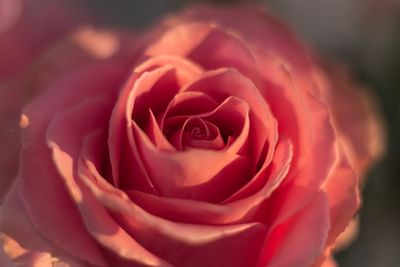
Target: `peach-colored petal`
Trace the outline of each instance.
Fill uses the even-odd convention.
[[[260,183],[264,182],[264,184],[256,185],[256,190],[253,189],[256,193],[242,199],[223,204],[215,204],[184,199],[164,198],[134,191],[126,191],[127,194],[139,205],[149,212],[167,219],[189,223],[217,224],[218,225],[222,224],[243,223],[250,222],[261,217],[265,216],[263,208],[267,204],[270,197],[286,176],[291,162],[292,152],[291,144],[287,141],[278,143],[275,156],[268,170],[268,180],[264,181],[260,179],[256,182]]]
[[[193,23],[181,24],[168,30],[145,51],[146,56],[154,56],[164,54],[177,55],[188,58],[200,65],[204,68],[210,70],[226,67],[233,68],[237,70],[245,76],[252,78],[253,82],[257,81],[255,60],[251,52],[245,44],[236,36],[234,32],[227,31],[217,26],[213,22],[207,23]],[[193,38],[193,32],[196,32],[196,38]],[[185,45],[176,46],[177,42]],[[203,56],[207,53],[207,57]],[[235,57],[231,56],[235,53]]]
[[[94,245],[86,231],[82,225],[81,220],[68,195],[62,182],[53,165],[45,143],[45,131],[49,122],[58,111],[65,109],[95,92],[101,92],[110,97],[119,85],[122,73],[114,67],[100,64],[80,71],[59,83],[57,87],[38,98],[25,109],[25,113],[31,123],[24,130],[24,138],[21,160],[22,164],[20,169],[21,197],[28,214],[37,230],[47,238],[73,255],[90,262],[102,265],[103,260],[97,246]],[[78,90],[69,90],[72,88],[78,88]]]
[[[52,151],[53,159],[58,171],[65,182],[67,189],[78,206],[82,217],[90,234],[102,245],[128,262],[132,262],[141,263],[150,266],[170,266],[153,255],[134,241],[111,217],[97,201],[93,197],[79,179],[77,171],[77,159],[81,150],[81,144],[80,139],[84,141],[83,145],[91,145],[84,142],[91,142],[91,130],[93,129],[107,129],[107,115],[111,113],[111,107],[108,99],[92,98],[69,110],[62,112],[55,116],[49,125],[46,136],[48,144]],[[80,168],[80,175],[89,175],[84,166]],[[65,134],[71,127],[75,130],[70,134]],[[86,117],[82,116],[84,113]]]
[[[183,265],[196,266],[196,264],[205,265],[209,261],[217,265],[229,263],[230,266],[245,266],[256,259],[258,245],[255,241],[260,239],[254,237],[258,235],[262,241],[262,236],[255,226],[247,225],[239,225],[232,227],[215,227],[199,226],[181,224],[177,225],[173,223],[159,219],[148,214],[128,201],[124,194],[110,185],[103,179],[102,185],[95,185],[95,181],[87,178],[83,176],[82,179],[101,203],[110,209],[124,217],[130,227],[131,235],[146,245],[146,247],[153,247],[152,251],[156,250],[160,254],[165,258],[178,265]],[[240,252],[235,255],[227,255],[221,258],[212,255],[212,253],[217,253],[222,248],[239,249]],[[158,243],[149,242],[154,234],[157,236]],[[239,238],[246,240],[236,242],[230,238]],[[251,240],[252,246],[248,246],[246,239]],[[138,222],[133,225],[129,222],[132,220]],[[91,157],[96,157],[96,154],[85,155]],[[238,245],[243,243],[244,246],[235,247],[234,244]],[[101,177],[97,176],[97,182],[100,182]],[[203,253],[206,253],[209,257],[204,258]],[[176,251],[180,251],[180,256],[175,254]],[[165,242],[167,246],[159,246]],[[88,149],[87,152],[92,151],[92,149]],[[178,227],[178,232],[174,227]],[[157,233],[152,233],[155,229]],[[131,209],[133,213],[129,212]],[[220,236],[221,233],[224,237]],[[188,255],[183,257],[184,254]]]
[[[249,139],[252,143],[251,147],[253,159],[255,160],[255,165],[267,166],[271,160],[278,137],[277,128],[277,123],[271,112],[267,103],[263,100],[262,96],[251,80],[245,77],[233,69],[220,69],[208,72],[203,75],[182,89],[182,91],[197,91],[209,94],[214,99],[221,103],[226,98],[230,96],[235,96],[247,102],[250,107],[250,124],[254,127],[250,130]],[[256,162],[260,160],[262,162]]]
[[[143,119],[148,117],[149,111],[149,107],[156,116],[168,105],[169,101],[184,83],[200,73],[202,70],[195,65],[185,60],[175,57],[157,57],[143,63],[136,68],[134,73],[126,83],[121,91],[119,98],[112,113],[110,122],[108,143],[110,148],[110,155],[114,185],[130,188],[140,188],[141,191],[148,192],[156,192],[142,163],[138,159],[138,154],[135,148],[131,152],[128,148],[128,139],[126,135],[126,109],[128,96],[133,91],[135,102],[134,110],[132,107],[129,117],[141,118],[137,121],[142,123],[141,127],[146,128],[145,122]],[[159,64],[167,64],[161,68],[157,68]],[[128,179],[133,176],[138,177],[137,179]],[[168,86],[169,90],[164,90],[164,86]]]
[[[264,85],[260,90],[265,99],[269,104],[271,110],[279,124],[279,134],[291,139],[294,145],[294,153],[295,160],[300,167],[303,164],[305,159],[309,156],[311,150],[310,145],[312,142],[314,128],[311,123],[312,115],[311,111],[306,102],[306,95],[302,94],[304,90],[307,95],[309,86],[306,82],[308,80],[302,75],[297,72],[291,71],[285,62],[278,58],[267,54],[261,54],[257,59],[259,65],[268,70],[267,72],[260,70],[260,74],[263,79]],[[300,84],[300,79],[302,79]]]
[[[35,229],[30,220],[21,201],[18,182],[17,182],[10,191],[3,205],[0,210],[0,244],[9,258],[15,265],[10,266],[38,267],[53,266],[52,263],[61,263],[68,264],[71,266],[81,267],[86,266],[81,261],[65,253],[64,248],[56,248],[39,233]]]
[[[358,181],[356,175],[344,153],[342,147],[338,147],[341,156],[335,168],[328,178],[327,182],[324,186],[324,189],[327,195],[330,208],[331,227],[327,244],[328,246],[332,246],[337,236],[342,232],[343,232],[359,207],[359,201]]]
[[[181,224],[171,222],[153,216],[145,212],[133,203],[115,194],[102,190],[95,185],[92,181],[86,180],[86,184],[97,198],[99,202],[106,206],[110,210],[119,218],[118,222],[128,230],[129,234],[147,248],[168,261],[175,265],[190,266],[215,264],[218,265],[228,264],[230,266],[247,266],[256,260],[265,231],[265,227],[258,223],[251,223],[217,227],[201,225]],[[231,253],[220,253],[228,249]],[[158,240],[154,243],[152,240]]]
[[[359,226],[360,222],[359,221],[359,217],[356,217],[352,219],[344,230],[344,231],[339,234],[335,241],[334,247],[333,250],[336,251],[340,251],[345,249],[354,241],[358,234],[359,230]]]
[[[262,254],[257,266],[310,266],[319,255],[323,252],[330,225],[329,218],[329,208],[325,194],[320,191],[310,203],[295,215],[271,230],[265,242]],[[309,233],[312,228],[312,234]]]
[[[172,116],[164,121],[163,127],[165,132],[166,130],[169,136],[168,129],[177,125],[183,126],[188,119],[195,118],[203,118],[211,123],[218,126],[229,135],[228,141],[226,145],[225,151],[232,154],[236,154],[245,156],[249,156],[248,138],[250,127],[249,116],[250,108],[248,104],[243,100],[234,96],[230,96],[212,110],[208,112],[200,113],[192,116],[190,111],[188,114],[177,116]]]
[[[166,24],[173,25],[176,23],[194,23],[198,21],[209,23],[220,26],[240,40],[255,53],[254,58],[258,60],[259,53],[266,53],[277,56],[290,65],[294,69],[304,71],[308,71],[311,66],[311,62],[306,50],[302,47],[293,34],[286,25],[268,12],[263,9],[252,6],[243,6],[238,6],[219,8],[198,7],[186,10],[182,15],[167,20]]]
[[[195,149],[173,154],[166,152],[159,151],[155,148],[135,123],[132,128],[128,129],[133,131],[135,140],[131,147],[136,144],[141,153],[141,157],[148,171],[152,178],[152,181],[160,194],[166,197],[177,197],[199,199],[206,201],[217,202],[222,200],[234,192],[243,182],[246,177],[249,177],[250,163],[250,159],[230,153],[208,150],[199,150]],[[229,177],[229,183],[227,182],[226,177]]]
[[[163,133],[161,128],[157,121],[157,120],[151,109],[149,109],[149,116],[150,116],[146,130],[146,132],[149,138],[155,145],[157,147],[162,150],[169,151],[176,151],[176,149],[169,141],[165,136]]]
[[[320,267],[338,267],[337,263],[336,262],[332,256],[329,257],[324,261]]]
[[[336,147],[335,133],[330,118],[329,110],[325,104],[310,92],[304,96],[304,100],[312,114],[309,123],[311,129],[315,131],[312,136],[311,143],[308,144],[308,151],[296,150],[298,154],[294,154],[294,160],[298,157],[302,158],[303,163],[299,166],[299,159],[297,158],[288,176],[276,191],[273,197],[270,201],[270,208],[273,214],[271,218],[273,225],[278,225],[292,216],[304,207],[310,204],[313,200],[321,187],[325,182],[332,171],[338,158]],[[300,87],[304,85],[301,80],[293,80],[294,84]]]
[[[44,52],[40,58],[36,59],[34,63],[24,75],[15,80],[4,82],[0,85],[0,101],[2,104],[0,108],[0,121],[2,126],[0,132],[1,148],[9,147],[0,154],[0,189],[0,202],[11,182],[15,177],[17,172],[18,156],[20,148],[20,130],[18,126],[19,117],[22,111],[23,104],[49,89],[62,78],[68,76],[78,68],[97,62],[109,60],[117,61],[123,63],[134,57],[134,54],[127,56],[122,60],[122,55],[130,51],[137,49],[137,44],[131,44],[135,36],[131,35],[124,36],[118,32],[112,36],[119,42],[124,41],[124,45],[112,55],[100,58],[89,51],[87,47],[83,47],[80,43],[74,40],[74,36],[88,28],[85,26],[63,37],[62,41],[53,45]],[[102,31],[92,27],[91,30],[91,35],[96,35],[96,41],[100,38],[99,36]],[[128,43],[130,45],[129,49],[125,47]],[[9,1],[17,3],[19,1]]]
[[[188,92],[181,92],[175,95],[168,105],[160,121],[161,127],[163,127],[166,116],[172,117],[182,115],[194,115],[209,112],[214,109],[218,106],[218,102],[212,98],[208,95],[202,92],[194,92],[190,91]]]
[[[385,149],[385,140],[383,130],[382,119],[379,115],[376,104],[367,89],[356,83],[352,78],[349,71],[342,66],[338,65],[331,65],[327,67],[327,76],[317,75],[318,80],[326,90],[324,92],[324,97],[331,107],[334,121],[336,127],[340,138],[343,143],[343,147],[357,175],[362,179],[370,167],[372,162],[381,157]]]

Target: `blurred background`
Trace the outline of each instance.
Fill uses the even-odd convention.
[[[270,10],[284,19],[297,34],[309,47],[318,51],[324,56],[338,59],[348,64],[353,70],[358,79],[372,89],[380,106],[387,131],[388,148],[386,155],[371,171],[363,191],[363,207],[360,216],[360,225],[358,238],[344,250],[337,253],[337,259],[341,267],[400,267],[400,141],[400,71],[400,0],[261,0],[257,1],[231,0],[186,1],[182,0],[120,0],[116,1],[102,0],[70,0],[102,17],[108,25],[139,29],[150,26],[166,14],[177,11],[192,3],[227,5],[245,3],[255,3]],[[0,0],[0,23],[7,19],[2,12],[2,1]],[[2,54],[2,59],[8,55]],[[2,47],[0,53],[5,51]]]

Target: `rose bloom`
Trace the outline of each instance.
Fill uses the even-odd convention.
[[[47,67],[59,62],[68,62],[49,74],[45,67],[38,75],[48,77],[36,86],[48,88],[25,108],[21,117],[23,132],[18,175],[1,208],[0,224],[4,251],[0,251],[0,261],[5,267],[14,263],[18,266],[170,266],[184,267],[257,266],[335,266],[331,255],[337,236],[344,231],[360,206],[359,182],[371,164],[382,153],[382,136],[378,118],[371,100],[340,66],[322,67],[296,39],[284,24],[266,12],[252,7],[196,8],[166,19],[148,33],[127,37],[100,34],[87,28],[77,32],[47,60]]]

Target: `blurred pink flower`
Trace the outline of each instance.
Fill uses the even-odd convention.
[[[63,37],[77,25],[82,18],[82,11],[71,4],[71,1],[63,0],[0,0],[0,82],[14,78],[23,71],[44,51],[55,42]]]
[[[70,32],[64,36],[59,36],[58,42],[54,41],[41,53],[41,56],[36,59],[28,66],[20,66],[26,69],[14,79],[10,77],[7,81],[0,82],[0,122],[2,126],[0,129],[0,147],[7,153],[0,153],[0,205],[2,201],[5,193],[8,189],[17,172],[18,164],[18,158],[21,136],[19,123],[22,107],[36,96],[52,87],[53,82],[79,67],[104,60],[116,60],[123,64],[129,64],[130,58],[121,56],[121,50],[137,49],[136,48],[138,42],[132,42],[130,35],[97,29],[91,26],[85,25],[80,26],[76,25],[75,29],[70,29]]]

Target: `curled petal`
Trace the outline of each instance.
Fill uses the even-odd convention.
[[[318,256],[323,253],[330,225],[329,219],[329,208],[325,193],[319,192],[313,201],[296,215],[271,230],[264,244],[263,252],[257,266],[310,266]],[[309,229],[313,229],[313,234],[309,234]]]
[[[258,60],[262,53],[266,53],[277,56],[290,64],[290,69],[296,69],[306,72],[310,70],[311,66],[311,61],[307,52],[284,23],[265,10],[252,6],[243,6],[239,7],[231,7],[217,8],[199,7],[191,9],[187,9],[182,15],[171,19],[166,22],[169,26],[184,22],[189,23],[194,23],[198,21],[207,22],[225,29],[237,39],[242,40],[251,51],[255,59]],[[243,18],[239,20],[236,18]]]
[[[255,262],[257,258],[262,240],[264,239],[265,227],[258,223],[239,224],[230,226],[222,226],[218,227],[212,226],[184,224],[176,223],[164,220],[153,216],[147,213],[133,203],[126,199],[122,194],[117,192],[113,193],[102,190],[92,181],[86,180],[86,184],[97,199],[118,218],[119,224],[123,226],[133,238],[135,238],[142,245],[173,264],[185,266],[202,266],[212,264],[218,266],[226,264],[230,266],[246,266]],[[220,253],[227,250],[234,253]],[[118,189],[110,187],[114,192]],[[157,242],[151,242],[156,238]]]
[[[267,181],[260,177],[251,187],[254,193],[235,201],[216,204],[193,200],[161,197],[130,190],[126,191],[129,197],[136,203],[150,213],[169,220],[194,224],[211,224],[215,225],[239,223],[245,223],[257,220],[265,222],[265,212],[263,208],[268,205],[268,200],[285,178],[290,168],[290,164],[292,159],[292,146],[287,140],[277,143],[276,154],[268,170]]]
[[[357,177],[351,165],[344,152],[342,147],[339,147],[340,158],[336,166],[324,186],[324,189],[327,195],[330,208],[330,212],[331,228],[327,242],[327,246],[332,246],[334,243],[337,236],[345,230],[360,205],[359,192],[359,186]]]
[[[197,91],[209,94],[209,95],[221,103],[226,98],[230,96],[235,96],[247,102],[250,107],[250,124],[254,127],[250,130],[249,139],[252,143],[251,147],[253,158],[256,160],[255,165],[257,165],[257,160],[261,160],[262,165],[267,166],[271,160],[277,140],[278,135],[277,130],[277,123],[270,110],[268,105],[264,100],[260,92],[250,80],[233,69],[220,69],[208,72],[182,89],[182,91]],[[263,149],[268,146],[267,152]]]
[[[18,180],[20,184],[22,201],[31,220],[36,229],[56,245],[61,247],[70,254],[94,264],[103,265],[104,260],[97,246],[93,244],[90,237],[82,225],[81,219],[68,194],[63,183],[52,162],[51,156],[45,142],[45,131],[54,114],[69,108],[88,96],[102,92],[110,99],[118,86],[123,74],[119,69],[106,65],[101,64],[83,69],[59,83],[57,87],[38,98],[25,109],[26,127],[23,134],[23,147],[21,158],[22,163]],[[72,88],[79,88],[79,90],[69,90]]]
[[[47,240],[36,230],[27,213],[19,195],[19,185],[17,181],[8,194],[6,199],[0,210],[0,246],[0,263],[4,266],[25,266],[29,267],[40,266],[53,266],[54,263],[67,264],[72,266],[83,267],[88,265],[78,259],[67,253],[61,248],[55,246]],[[98,264],[98,266],[106,266],[103,264]],[[5,254],[2,255],[2,248]]]
[[[349,71],[342,66],[333,64],[326,67],[327,71],[325,76],[322,72],[316,72],[317,81],[321,84],[321,87],[326,89],[323,93],[324,100],[330,105],[335,126],[344,149],[358,177],[363,178],[374,160],[381,157],[385,149],[385,138],[383,130],[382,119],[379,115],[376,104],[367,89],[356,83],[352,78]]]
[[[242,184],[244,179],[249,176],[250,164],[250,160],[244,157],[228,153],[209,150],[188,150],[181,153],[172,154],[168,152],[163,152],[156,149],[140,129],[133,123],[133,128],[134,140],[131,141],[131,148],[137,146],[141,154],[141,158],[147,169],[155,186],[160,194],[164,196],[200,199],[207,201],[217,202],[222,200],[234,192],[236,188]],[[229,184],[225,182],[229,176]],[[224,193],[220,190],[224,187]]]

